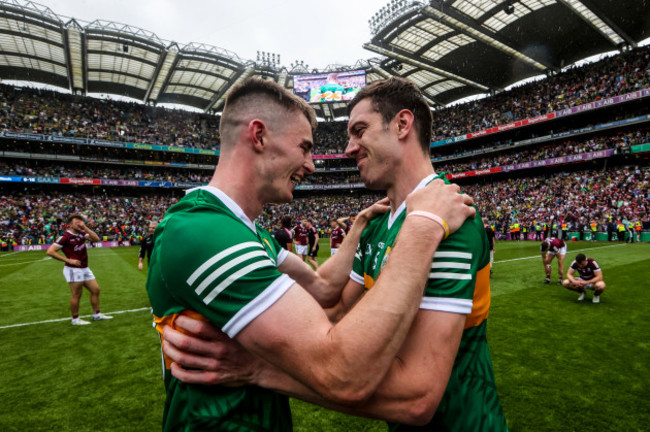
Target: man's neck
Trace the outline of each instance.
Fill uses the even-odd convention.
[[[435,173],[434,169],[429,160],[428,159],[415,164],[415,167],[409,167],[405,165],[394,174],[395,180],[394,184],[387,189],[387,195],[390,201],[391,213],[395,211],[405,200],[408,194],[412,192],[423,179],[430,175]]]
[[[261,213],[263,208],[262,203],[254,199],[256,195],[251,188],[251,184],[241,179],[234,175],[230,175],[226,172],[220,172],[218,168],[208,185],[219,189],[223,192],[238,205],[249,219],[253,222]]]

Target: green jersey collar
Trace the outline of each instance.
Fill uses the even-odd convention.
[[[187,194],[196,190],[203,190],[212,194],[218,199],[236,216],[247,226],[255,233],[257,233],[254,223],[250,220],[238,204],[233,200],[225,193],[221,190],[215,187],[211,186],[203,186],[187,190],[186,193]]]
[[[390,229],[399,216],[405,211],[406,204],[404,200],[397,208],[396,210],[389,215],[388,222],[388,228]],[[420,181],[418,185],[411,191],[411,193],[416,191],[427,185],[430,182],[439,175],[435,173],[432,173]]]

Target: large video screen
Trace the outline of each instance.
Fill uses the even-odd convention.
[[[298,75],[294,76],[294,93],[310,103],[319,103],[349,101],[366,85],[366,76],[365,71],[361,70],[352,71],[338,72],[324,74],[302,75]]]

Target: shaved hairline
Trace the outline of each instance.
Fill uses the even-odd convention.
[[[303,114],[297,109],[288,109],[280,105],[266,95],[254,94],[250,94],[240,98],[230,106],[227,115],[222,116],[220,126],[222,142],[222,146],[231,146],[235,144],[237,140],[236,132],[239,128],[247,125],[255,119],[261,120],[266,126],[274,131],[279,132],[283,131],[294,116],[291,114]],[[306,121],[310,119],[305,116]]]
[[[317,125],[315,113],[312,107],[303,100],[276,83],[257,79],[249,79],[234,87],[228,95],[220,123],[221,144],[227,148],[234,146],[238,139],[236,132],[242,127],[248,125],[253,119],[259,119],[275,131],[281,131],[295,119],[295,114],[301,113],[309,123],[313,132]]]

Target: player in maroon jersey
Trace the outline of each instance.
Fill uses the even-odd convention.
[[[291,252],[293,251],[293,232],[291,231],[292,217],[287,215],[282,218],[280,222],[280,226],[274,234],[275,239],[277,240],[281,247]]]
[[[351,214],[350,216],[337,219],[337,224],[343,229],[346,234],[349,232],[351,227],[355,220],[356,216],[356,214]]]
[[[577,300],[581,302],[584,298],[586,289],[590,289],[594,291],[592,303],[600,303],[600,295],[604,292],[606,285],[603,279],[603,273],[596,261],[592,258],[588,258],[583,254],[578,254],[568,270],[567,277],[563,282],[563,286],[567,289],[581,293]],[[577,271],[580,277],[573,277]]]
[[[96,233],[86,226],[84,219],[81,215],[73,214],[68,217],[68,230],[53,243],[45,253],[52,258],[65,262],[63,274],[70,287],[71,292],[70,307],[72,315],[72,325],[86,325],[91,323],[79,318],[79,304],[84,285],[89,291],[91,296],[90,300],[93,310],[93,321],[113,319],[113,317],[105,315],[100,312],[100,288],[92,272],[88,267],[88,259],[86,247],[86,239],[97,243],[100,239]],[[59,250],[62,250],[65,256],[60,255]]]
[[[308,239],[309,231],[305,223],[306,219],[304,219],[293,228],[296,254],[298,254],[303,262],[308,254]]]
[[[319,249],[319,236],[318,231],[310,219],[303,219],[302,224],[307,228],[308,232],[308,249],[307,260],[314,268],[316,271],[319,267],[317,257]]]
[[[336,219],[331,219],[330,222],[331,228],[332,228],[330,236],[330,244],[331,256],[337,253],[339,247],[346,235],[345,231],[339,226]]]
[[[543,283],[548,284],[550,283],[551,273],[551,263],[554,257],[557,257],[559,278],[557,284],[561,286],[564,273],[564,260],[567,250],[566,243],[562,240],[550,236],[541,243],[541,253],[546,277]]]

